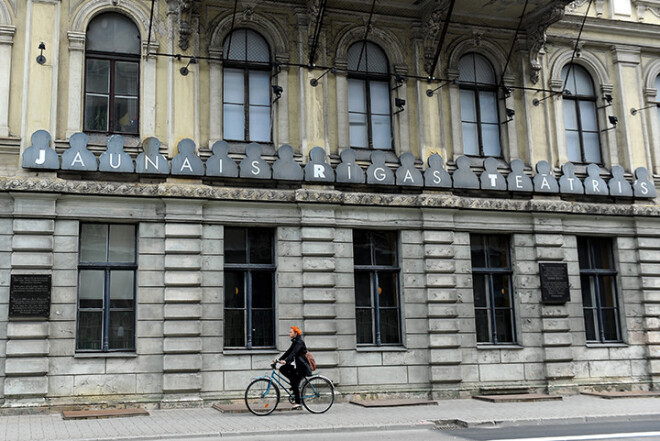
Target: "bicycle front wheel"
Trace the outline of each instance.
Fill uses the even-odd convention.
[[[321,376],[314,376],[306,380],[302,388],[301,398],[304,406],[307,410],[313,413],[318,414],[326,412],[332,405],[334,401],[334,386],[330,380]]]
[[[263,378],[259,378],[252,381],[248,386],[245,392],[245,402],[247,407],[254,415],[261,416],[269,415],[271,413],[276,409],[280,399],[280,393],[279,388],[269,379]]]

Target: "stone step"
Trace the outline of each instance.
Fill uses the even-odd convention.
[[[600,397],[605,399],[626,398],[638,398],[645,397],[643,398],[654,397],[660,397],[660,391],[605,391],[603,392],[581,392],[581,394],[595,396]]]
[[[495,403],[506,402],[525,402],[544,401],[563,400],[562,396],[558,395],[538,394],[504,394],[500,395],[478,395],[471,397],[475,399]]]
[[[92,410],[70,411],[63,411],[62,416],[64,420],[77,419],[92,419],[109,418],[122,417],[145,416],[150,416],[147,410],[139,408],[130,408],[128,409],[98,409]]]
[[[373,400],[351,400],[350,403],[364,407],[388,407],[411,406],[434,405],[439,405],[436,401],[425,399],[377,399]]]

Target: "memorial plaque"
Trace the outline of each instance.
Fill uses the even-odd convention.
[[[11,275],[10,295],[9,304],[9,317],[34,317],[49,318],[50,311],[51,291],[51,275],[35,274],[22,274],[20,275]]]
[[[542,295],[542,304],[564,304],[570,300],[570,289],[567,268],[567,263],[539,263]]]

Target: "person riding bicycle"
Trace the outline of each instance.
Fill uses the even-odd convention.
[[[296,326],[292,326],[289,330],[289,336],[291,339],[291,346],[280,358],[275,361],[285,365],[280,368],[280,372],[289,379],[294,396],[294,409],[301,409],[301,402],[299,386],[301,379],[312,374],[312,372],[305,356],[307,349],[305,343],[302,338],[302,331]]]

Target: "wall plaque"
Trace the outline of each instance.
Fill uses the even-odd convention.
[[[564,304],[570,300],[570,288],[566,263],[539,263],[542,297],[542,304]]]
[[[50,311],[51,291],[51,275],[39,274],[21,274],[11,276],[9,307],[9,317],[34,317],[49,318]]]

